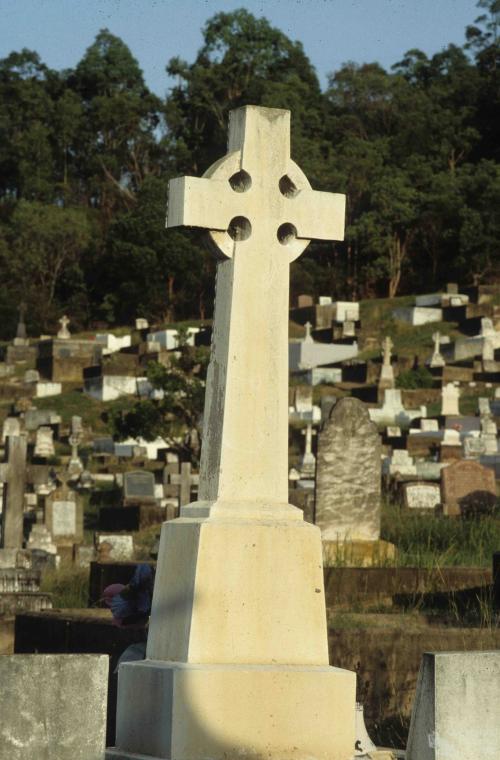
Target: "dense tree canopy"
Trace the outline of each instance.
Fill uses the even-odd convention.
[[[215,267],[200,234],[164,229],[168,179],[184,173],[200,174],[225,151],[229,110],[251,103],[292,110],[292,154],[315,188],[347,193],[346,240],[342,243],[314,244],[292,268],[292,294],[305,291],[349,298],[388,295],[435,288],[451,278],[477,283],[500,274],[500,159],[498,142],[500,105],[500,0],[478,0],[479,16],[465,31],[464,48],[452,45],[430,57],[411,49],[388,72],[377,63],[348,63],[331,74],[324,93],[301,45],[246,10],[215,14],[203,28],[203,43],[193,63],[173,58],[165,68],[175,83],[163,101],[148,90],[141,69],[126,45],[107,30],[101,30],[73,71],[52,71],[33,50],[13,52],[0,62],[0,266],[2,270],[2,337],[10,337],[19,300],[27,301],[31,330],[49,330],[64,309],[81,328],[102,320],[111,325],[133,320],[139,314],[158,321],[211,316]]]

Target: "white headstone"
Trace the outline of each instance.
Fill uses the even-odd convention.
[[[460,415],[459,406],[459,398],[460,392],[458,387],[453,383],[449,383],[442,387],[441,415],[445,416],[450,415]]]
[[[52,428],[46,426],[42,426],[37,429],[35,443],[34,454],[36,457],[49,458],[55,455],[55,451],[53,439],[53,432]]]
[[[71,337],[71,333],[69,331],[68,326],[70,322],[69,318],[65,314],[59,321],[61,327],[57,334],[57,339],[68,339]]]
[[[405,486],[405,506],[411,509],[434,510],[441,500],[440,486],[435,483],[412,483]]]
[[[438,432],[439,428],[438,420],[434,419],[420,419],[420,428],[422,432]]]
[[[56,501],[52,503],[52,534],[54,538],[62,536],[71,536],[76,534],[77,528],[76,502],[67,500]]]

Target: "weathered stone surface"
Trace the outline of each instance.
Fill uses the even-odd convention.
[[[500,755],[500,651],[474,651],[470,652],[424,652],[420,670],[407,747],[407,760],[478,760],[497,760]]]
[[[0,657],[0,681],[3,685],[0,698],[0,707],[2,718],[0,722],[0,760],[32,760],[46,758],[53,760],[102,760],[105,742],[108,659],[107,655],[16,655]]]
[[[7,458],[8,462],[6,483],[4,487],[3,520],[2,537],[1,544],[2,548],[21,548],[23,540],[23,522],[24,496],[26,481],[27,436],[23,434],[18,436],[8,436],[7,441]]]
[[[321,528],[323,540],[378,540],[380,533],[381,445],[376,425],[371,421],[367,410],[362,402],[354,398],[343,398],[336,404],[319,437],[317,461],[316,500],[316,524]]]

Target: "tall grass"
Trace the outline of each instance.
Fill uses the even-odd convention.
[[[402,566],[411,566],[429,568],[444,566],[467,566],[490,567],[493,553],[500,549],[500,514],[496,513],[467,519],[432,515],[412,514],[393,504],[384,504],[382,512],[381,538],[395,544],[397,548],[397,565]]]
[[[52,594],[53,607],[59,609],[74,609],[87,608],[88,604],[89,574],[89,568],[81,567],[69,563],[62,563],[58,569],[48,569],[43,572],[40,587],[42,591]]]

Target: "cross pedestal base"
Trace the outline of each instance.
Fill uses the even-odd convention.
[[[354,751],[355,731],[354,703],[355,699],[355,674],[346,670],[325,666],[249,665],[202,665],[146,660],[142,662],[127,663],[120,667],[117,721],[117,746],[106,751],[106,760],[226,760],[230,758],[277,758],[284,760],[351,760]]]
[[[168,662],[252,664],[328,665],[328,648],[320,529],[303,521],[301,511],[290,505],[276,506],[275,512],[290,519],[271,519],[273,506],[233,504],[233,518],[229,520],[230,508],[218,503],[207,508],[217,517],[183,517],[164,523],[162,527],[146,658]],[[204,507],[199,501],[182,510],[183,515],[196,513]]]
[[[117,748],[109,751],[106,760],[142,760],[215,760],[268,758],[278,760],[350,760],[353,752],[355,727],[355,673],[329,667],[320,529],[303,521],[299,510],[289,505],[237,503],[230,505],[197,502],[182,510],[182,515],[209,514],[205,517],[182,517],[163,524],[145,661],[121,665],[119,675],[117,718]],[[273,513],[282,519],[270,519]]]

